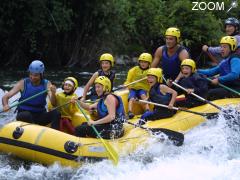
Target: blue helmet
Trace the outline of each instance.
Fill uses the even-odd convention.
[[[32,61],[32,62],[29,66],[29,72],[34,73],[38,73],[42,74],[44,72],[45,68],[43,62],[39,60],[36,60]]]

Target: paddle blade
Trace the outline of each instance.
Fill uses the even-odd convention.
[[[168,139],[172,141],[174,145],[179,146],[181,146],[183,144],[184,140],[184,134],[183,134],[179,132],[168,129],[160,128],[153,128],[149,129],[152,133],[156,135],[157,134],[163,133],[164,134],[168,137]]]
[[[109,141],[106,141],[102,138],[100,138],[102,143],[103,143],[105,148],[108,152],[108,156],[110,160],[111,159],[114,165],[117,165],[119,160],[119,158],[118,154],[108,142]]]

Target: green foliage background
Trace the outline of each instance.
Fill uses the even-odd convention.
[[[26,65],[35,58],[42,58],[46,64],[72,67],[73,66],[79,66],[83,67],[95,63],[101,53],[108,51],[115,55],[126,54],[130,56],[138,55],[144,51],[147,51],[153,54],[156,48],[160,45],[164,44],[164,32],[168,27],[173,26],[180,28],[182,36],[182,43],[189,48],[193,58],[197,58],[201,51],[202,44],[217,45],[222,35],[224,35],[223,23],[225,18],[233,16],[239,18],[238,8],[232,9],[228,15],[226,11],[230,5],[231,1],[227,0],[218,2],[224,2],[225,7],[225,11],[214,10],[196,11],[192,10],[193,5],[192,1],[186,0],[100,0],[6,0],[2,0],[0,10],[0,41],[1,39],[0,51],[1,65],[8,66],[16,64],[21,65]]]

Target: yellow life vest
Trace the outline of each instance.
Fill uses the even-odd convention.
[[[127,78],[127,79],[124,84],[125,84],[125,85],[137,80],[141,79],[147,76],[148,69],[144,70],[143,70],[138,66],[134,66],[136,67],[131,68],[128,73]],[[137,90],[142,89],[148,91],[149,91],[150,88],[147,82],[147,80],[143,80],[143,81],[138,82],[132,85],[128,86],[130,89],[134,89]]]
[[[77,105],[75,104],[70,103],[66,105],[59,108],[59,112],[61,113],[61,117],[66,117],[70,119],[71,119],[71,118],[75,113],[79,111]],[[68,95],[64,94],[64,92],[59,92],[61,93],[57,93],[56,96],[57,106],[58,106],[68,103],[73,97],[77,97],[77,95],[76,94]]]

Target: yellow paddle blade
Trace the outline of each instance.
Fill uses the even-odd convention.
[[[110,160],[111,159],[114,165],[117,165],[119,160],[119,158],[118,154],[115,150],[108,142],[109,141],[106,141],[102,138],[99,139],[102,141],[102,142],[105,148],[108,152],[108,156]]]

